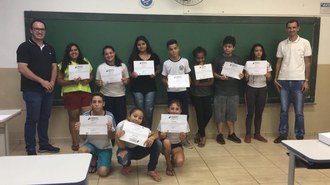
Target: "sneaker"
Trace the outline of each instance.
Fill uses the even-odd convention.
[[[246,135],[244,139],[244,142],[247,143],[251,143],[251,135]]]
[[[299,140],[303,140],[304,138],[304,136],[296,136],[296,139]]]
[[[287,140],[287,137],[283,136],[280,135],[279,137],[274,140],[274,143],[281,143],[282,140]]]
[[[227,136],[229,137],[227,139],[232,141],[236,143],[241,143],[241,139],[238,138],[235,133],[233,133]]]
[[[27,150],[27,155],[37,155],[36,151],[34,150],[29,150],[28,152]]]
[[[225,144],[225,141],[223,137],[223,134],[218,134],[216,138],[216,140],[218,144],[223,144],[221,145]]]
[[[255,134],[254,136],[254,140],[255,139],[262,142],[267,143],[268,141],[268,140],[264,138],[264,137],[259,134]]]
[[[193,146],[188,140],[187,138],[186,140],[183,144],[184,147],[189,149],[193,149]]]
[[[53,145],[48,144],[46,145],[40,146],[38,152],[41,153],[47,153],[45,152],[52,153],[58,153],[60,150],[60,148],[52,146]]]

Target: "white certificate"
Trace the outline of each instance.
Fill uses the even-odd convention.
[[[105,70],[101,70],[100,73],[101,79],[103,82],[104,83],[114,83],[121,82],[122,76],[122,68],[120,67],[110,67],[112,68],[108,68]]]
[[[154,66],[154,62],[153,60],[150,60],[146,61],[134,61],[134,72],[135,72],[140,76],[154,75],[155,73]]]
[[[213,76],[212,65],[210,64],[207,64],[203,65],[198,65],[194,66],[195,73],[196,79],[196,80],[200,80],[205,79],[213,78]]]
[[[264,60],[265,61],[247,61],[245,65],[245,70],[248,71],[249,75],[265,75],[267,72],[268,62]]]
[[[185,133],[189,132],[189,128],[187,120],[187,115],[171,114],[161,114],[160,126],[160,130],[161,132],[176,133],[181,133],[181,132]]]
[[[240,79],[239,76],[241,72],[242,74],[244,67],[243,65],[236,64],[232,62],[225,62],[222,69],[221,74],[226,76],[228,77],[237,78],[235,79]]]
[[[70,65],[68,66],[69,76],[69,80],[73,80],[78,78],[80,77],[82,79],[89,79],[90,77],[90,66],[87,64],[80,64],[78,65]]]
[[[108,131],[108,127],[107,125],[108,121],[108,117],[106,116],[80,116],[80,125],[79,134],[82,135],[107,135]]]
[[[171,88],[181,88],[190,87],[189,75],[188,74],[185,74],[181,75],[168,75],[168,87]]]
[[[133,144],[145,147],[145,141],[147,140],[150,133],[150,129],[134,123],[127,121],[125,121],[122,130],[126,131],[125,132],[125,133],[121,138],[120,136],[120,140]]]

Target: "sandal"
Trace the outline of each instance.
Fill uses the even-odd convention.
[[[72,150],[74,151],[78,151],[79,149],[79,144],[75,145],[73,144],[71,147]]]
[[[194,143],[198,144],[200,141],[200,134],[197,132],[194,139]]]
[[[155,171],[149,171],[148,174],[151,178],[158,182],[162,181],[161,180],[161,178],[159,174],[160,173],[158,173]]]
[[[202,139],[201,137],[199,144],[198,142],[198,147],[204,147],[206,142],[206,140],[204,136]]]
[[[97,169],[96,165],[90,165],[88,171],[88,173],[93,174],[91,173],[95,173]]]
[[[122,174],[124,175],[128,175],[131,171],[131,167],[129,166],[124,166],[121,171]]]
[[[166,175],[170,176],[174,176],[175,174],[175,173],[174,169],[172,169],[166,168]]]

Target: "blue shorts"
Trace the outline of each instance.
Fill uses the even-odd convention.
[[[84,146],[90,149],[92,154],[97,156],[98,157],[97,164],[97,168],[99,168],[103,166],[110,168],[111,168],[112,164],[111,165],[112,152],[112,148],[106,149],[99,149],[93,145],[89,143],[85,143]]]
[[[214,120],[216,123],[228,121],[234,122],[237,121],[237,114],[239,102],[239,96],[237,95],[233,96],[215,96],[214,99],[214,110],[215,112],[214,116]]]

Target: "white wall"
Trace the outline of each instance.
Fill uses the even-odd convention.
[[[19,44],[25,40],[24,33],[24,11],[45,11],[68,12],[115,13],[140,14],[152,14],[199,15],[239,16],[321,16],[321,29],[318,64],[330,64],[330,36],[329,32],[330,28],[330,15],[320,15],[320,0],[279,0],[275,1],[265,0],[213,0],[205,0],[196,6],[184,7],[180,5],[173,0],[155,0],[153,7],[146,9],[140,7],[139,0],[122,0],[118,1],[114,0],[58,0],[54,1],[46,0],[0,0],[0,20],[1,24],[0,33],[1,37],[0,52],[0,56],[2,60],[0,63],[0,68],[16,68],[16,49]]]

